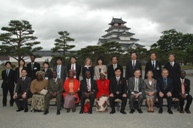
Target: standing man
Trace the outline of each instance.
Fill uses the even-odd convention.
[[[111,77],[110,82],[110,99],[109,97],[110,105],[112,110],[111,110],[110,114],[114,114],[115,112],[115,101],[114,103],[115,99],[117,99],[118,98],[122,100],[121,106],[121,110],[119,111],[123,114],[126,114],[125,109],[125,108],[127,101],[127,86],[126,79],[120,75],[122,74],[121,69],[122,68],[116,68],[115,71],[115,76],[113,77]]]
[[[142,64],[137,60],[137,56],[136,52],[132,52],[131,55],[131,61],[130,59],[126,66],[126,70],[125,75],[127,81],[130,77],[134,77],[134,72],[137,68],[138,69],[141,71],[142,74]]]
[[[28,100],[29,90],[31,82],[31,78],[27,76],[27,71],[26,69],[22,69],[21,71],[21,75],[22,75],[18,80],[15,93],[13,97],[15,100],[15,102],[18,108],[17,112],[19,112],[23,110],[24,108],[24,112],[28,112]],[[23,100],[21,103],[20,99],[24,99]]]
[[[36,77],[36,72],[39,71],[40,71],[40,64],[36,62],[35,61],[35,55],[32,55],[30,56],[31,62],[27,64],[27,76],[31,78],[32,82]]]
[[[14,87],[15,77],[14,70],[11,69],[11,62],[6,62],[5,65],[6,69],[2,71],[2,78],[3,82],[1,88],[2,86],[3,94],[3,106],[4,108],[7,104],[7,96],[9,90],[10,96],[10,106],[13,106],[14,101],[13,97],[14,91]]]
[[[150,58],[151,60],[150,61],[146,63],[145,70],[144,78],[146,79],[147,77],[147,73],[148,71],[152,71],[153,73],[153,78],[157,80],[160,76],[161,78],[161,73],[162,69],[161,64],[160,62],[156,60],[156,53],[151,53]]]
[[[180,79],[178,81],[178,86],[177,90],[178,94],[177,98],[179,98],[180,102],[179,100],[180,104],[180,113],[184,113],[184,108],[183,108],[185,100],[187,100],[187,102],[185,108],[185,112],[189,114],[191,113],[189,109],[192,102],[192,96],[188,93],[190,93],[190,80],[186,78],[185,79],[186,73],[186,72],[182,70],[180,75]]]
[[[131,114],[135,112],[134,103],[136,98],[137,100],[138,98],[138,109],[137,109],[139,113],[143,113],[141,109],[141,106],[143,101],[145,88],[144,87],[144,80],[139,76],[141,76],[141,72],[138,68],[136,71],[135,69],[134,76],[134,77],[129,78],[129,82],[128,84],[130,95],[130,108],[131,108],[130,112]]]
[[[75,76],[73,77],[77,79],[78,81],[79,79],[79,78],[81,71],[81,66],[76,63],[76,59],[73,55],[70,59],[70,61],[71,63],[67,65],[67,72],[69,76],[69,70],[71,70],[75,71]]]
[[[121,76],[123,76],[123,67],[117,63],[118,61],[118,60],[117,56],[113,56],[111,59],[112,64],[108,66],[108,71],[107,69],[108,77],[109,81],[111,78],[111,77],[115,77],[115,69],[118,68],[121,70]]]
[[[84,113],[83,112],[85,101],[87,99],[91,100],[90,101],[90,107],[89,114],[92,114],[92,109],[96,95],[96,94],[98,91],[98,90],[97,86],[96,81],[91,78],[91,74],[90,71],[86,71],[85,74],[85,79],[81,80],[80,89],[81,94],[82,92],[81,99],[81,107],[80,114]]]
[[[61,79],[59,78],[57,78],[57,72],[53,71],[52,76],[53,78],[48,81],[48,92],[45,98],[45,109],[44,114],[47,115],[45,114],[49,113],[49,105],[50,101],[52,98],[56,98],[57,104],[57,113],[55,114],[59,115],[60,114],[61,106],[61,101],[63,89],[63,84]]]
[[[159,106],[160,108],[158,112],[159,113],[161,114],[163,111],[163,107],[162,109],[163,103],[163,98],[167,98],[168,112],[169,114],[173,114],[173,112],[171,110],[172,99],[173,85],[173,81],[172,79],[168,77],[168,71],[167,69],[163,69],[162,72],[162,77],[158,78],[157,83],[157,91],[159,95],[158,96]]]
[[[52,70],[57,72],[57,78],[61,79],[62,81],[62,85],[66,79],[66,67],[62,65],[62,59],[61,58],[57,58],[56,60],[56,64],[58,64],[53,68],[54,69]]]
[[[175,60],[175,55],[173,54],[169,54],[169,59],[168,57],[169,61],[169,62],[166,63],[164,67],[166,70],[167,68],[169,75],[167,76],[173,80],[174,87],[173,85],[173,90],[174,88],[173,92],[173,97],[177,97],[178,96],[177,91],[178,80],[180,79],[181,68],[179,64],[179,62],[178,64]]]

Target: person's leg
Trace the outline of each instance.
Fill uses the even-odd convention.
[[[28,111],[28,99],[27,96],[24,100],[23,98],[23,106],[26,112]]]
[[[134,100],[135,98],[131,93],[130,98],[130,109],[134,109]]]
[[[154,110],[154,98],[150,98],[150,106],[152,113]]]
[[[183,96],[179,95],[178,98],[179,100],[180,110],[183,110],[184,102],[185,99],[181,97]]]
[[[86,101],[86,97],[83,93],[81,96],[81,105],[80,114],[82,114],[84,109],[85,99]]]
[[[52,96],[49,92],[45,97],[45,110],[48,110],[49,108],[49,104],[50,100],[52,97]]]
[[[89,97],[90,101],[90,114],[92,114],[92,110],[94,103],[95,99],[95,95],[93,94],[92,93]]]
[[[146,98],[146,100],[148,108],[148,112],[149,112],[151,107],[150,104],[150,98]]]
[[[141,106],[143,102],[143,95],[142,94],[138,96],[138,109],[141,109]]]
[[[62,95],[61,94],[57,94],[56,99],[57,103],[56,101],[57,105],[57,110],[61,110],[61,101]]]
[[[6,106],[7,102],[7,97],[8,89],[9,88],[5,87],[3,89],[3,106]]]
[[[114,97],[110,97],[109,100],[112,111],[115,111],[115,94]]]
[[[172,101],[172,97],[167,97],[168,110],[171,110]]]
[[[14,87],[9,87],[10,99],[10,106],[13,106],[14,101],[13,97],[14,93]]]
[[[122,100],[121,107],[121,111],[125,111],[125,109],[127,101],[127,97],[123,97],[121,98]]]
[[[21,97],[21,95],[19,93],[17,97],[15,100],[16,105],[18,108],[18,110],[23,109],[23,105],[22,104],[24,103],[20,103],[24,101],[20,101]]]
[[[192,97],[193,96],[190,95],[186,96],[187,101],[186,105],[185,110],[189,110],[190,106],[192,102]]]

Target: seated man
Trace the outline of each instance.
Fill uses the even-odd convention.
[[[82,114],[84,109],[85,100],[88,98],[90,101],[90,107],[89,114],[92,114],[92,109],[96,95],[97,91],[98,91],[96,81],[91,78],[91,74],[90,71],[86,71],[85,73],[85,77],[82,81],[81,79],[80,90],[80,91],[82,95],[81,96],[81,107],[80,114]]]
[[[57,78],[57,72],[55,71],[53,71],[52,76],[53,78],[48,81],[48,92],[45,98],[45,109],[44,114],[47,115],[45,114],[49,113],[49,103],[52,98],[56,98],[57,104],[57,115],[61,114],[60,113],[61,107],[61,101],[63,89],[63,80],[59,78]]]
[[[125,109],[125,108],[127,101],[127,86],[126,79],[120,75],[122,74],[121,70],[122,72],[121,68],[116,68],[115,71],[115,76],[113,76],[110,80],[110,96],[109,101],[110,99],[110,105],[112,110],[111,110],[110,114],[114,114],[115,112],[115,99],[119,98],[120,99],[122,100],[121,108],[120,112],[123,114],[126,114]]]
[[[177,98],[179,98],[180,102],[179,100],[180,104],[180,113],[184,113],[184,109],[183,108],[184,104],[184,100],[188,100],[187,101],[185,108],[185,111],[190,114],[191,113],[189,109],[192,102],[192,96],[189,94],[190,90],[190,80],[186,78],[185,79],[186,73],[185,71],[181,71],[180,78],[178,82],[177,90],[177,94],[178,94]]]
[[[26,69],[22,69],[21,72],[22,77],[19,78],[17,84],[15,93],[13,97],[15,100],[15,102],[18,108],[17,112],[19,112],[23,110],[24,108],[24,112],[28,112],[28,98],[29,90],[31,82],[31,78],[27,76],[27,72]],[[23,100],[21,103],[20,99],[24,99]]]
[[[138,98],[138,109],[137,109],[139,113],[143,113],[141,109],[142,101],[143,103],[144,93],[144,80],[139,76],[141,76],[141,72],[138,68],[136,71],[135,69],[134,76],[134,77],[129,78],[128,84],[130,95],[130,110],[131,108],[130,112],[131,114],[135,112],[134,103],[136,98],[137,100]]]
[[[158,78],[157,83],[157,91],[159,95],[158,96],[159,106],[160,108],[158,112],[159,113],[161,114],[163,111],[163,107],[162,109],[163,103],[163,98],[167,98],[168,109],[168,113],[170,114],[174,114],[173,113],[171,110],[172,99],[173,85],[173,80],[170,78],[168,78],[168,71],[167,69],[163,69],[162,72],[162,77]]]

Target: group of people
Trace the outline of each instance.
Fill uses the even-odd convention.
[[[180,113],[191,113],[189,109],[192,102],[192,97],[190,94],[190,80],[186,78],[186,72],[181,69],[179,64],[175,60],[175,55],[171,53],[168,57],[169,61],[162,67],[160,62],[156,60],[156,54],[151,52],[150,61],[146,63],[144,80],[142,77],[142,64],[137,59],[137,55],[134,51],[131,55],[131,60],[128,61],[125,72],[125,77],[123,77],[124,74],[122,66],[118,64],[118,59],[115,55],[111,59],[112,64],[107,67],[103,62],[103,58],[98,58],[96,66],[94,68],[90,58],[86,59],[83,67],[76,63],[76,58],[71,56],[69,65],[63,66],[61,58],[56,58],[56,66],[51,70],[48,62],[43,62],[43,69],[40,71],[40,64],[35,61],[35,55],[30,56],[31,60],[25,68],[25,61],[22,59],[19,60],[19,66],[14,70],[11,69],[11,62],[6,62],[5,65],[6,69],[2,71],[2,77],[3,81],[2,85],[3,93],[3,107],[7,106],[7,94],[9,90],[11,98],[10,99],[10,106],[13,106],[14,100],[18,108],[17,112],[24,110],[24,112],[28,112],[28,98],[32,97],[31,111],[43,111],[45,115],[49,113],[49,107],[51,98],[56,98],[57,112],[58,116],[60,114],[61,106],[65,108],[67,112],[76,112],[76,106],[80,103],[81,105],[80,114],[85,113],[85,100],[89,98],[89,108],[88,113],[92,114],[92,110],[95,100],[96,102],[96,111],[102,112],[103,111],[108,112],[108,100],[111,108],[110,115],[115,113],[116,98],[121,100],[121,113],[126,115],[125,108],[129,98],[130,114],[134,113],[137,108],[138,113],[143,113],[141,106],[145,97],[148,108],[147,112],[151,113],[154,112],[155,99],[158,98],[159,106],[158,114],[163,112],[163,98],[167,99],[168,114],[173,114],[171,109],[172,103],[172,98],[174,97],[179,99]],[[187,100],[186,105],[184,109],[185,100]],[[16,85],[15,94],[14,92],[14,86]],[[83,79],[80,80],[81,73]]]

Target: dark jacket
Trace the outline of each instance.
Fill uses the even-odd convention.
[[[127,89],[128,91],[127,86],[126,79],[125,78],[121,76],[119,80],[119,81],[118,85],[117,82],[116,77],[112,77],[110,80],[110,84],[109,89],[110,87],[110,93],[114,93],[113,94],[117,92],[117,91],[122,94],[127,94]]]
[[[114,68],[112,63],[110,66],[109,64],[107,71],[108,75],[107,76],[109,80],[113,77],[115,77],[115,73]],[[122,73],[121,75],[123,78],[123,67],[121,65],[117,64],[117,68],[120,68]]]
[[[2,74],[2,81],[3,79],[2,86],[0,87],[5,88],[6,87],[11,88],[9,87],[14,88],[15,77],[15,73],[14,70],[10,69],[8,77],[5,69],[4,71],[3,69]]]

